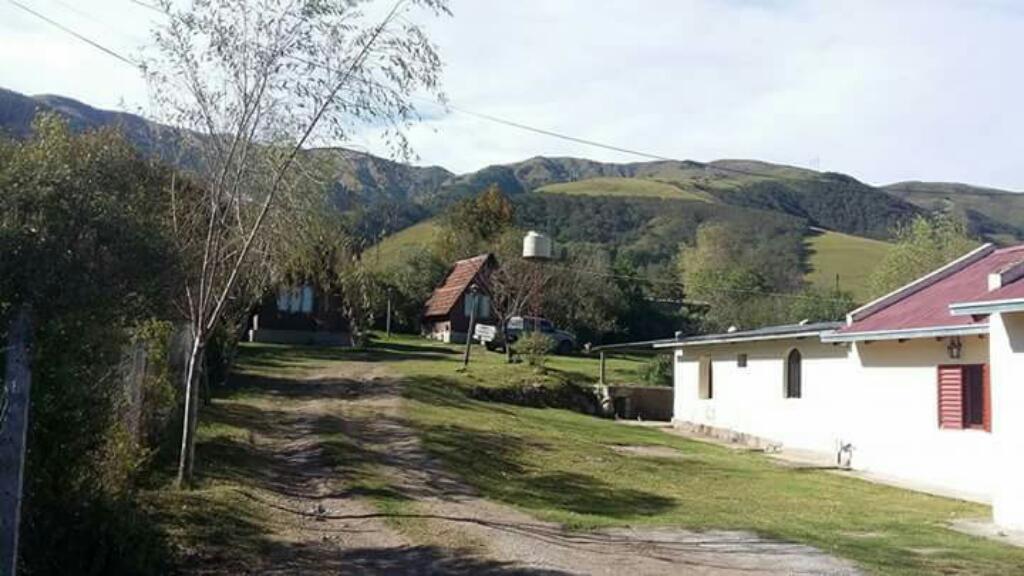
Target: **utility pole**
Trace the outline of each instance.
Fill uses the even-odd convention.
[[[4,380],[6,396],[0,408],[0,576],[16,576],[21,502],[24,476],[24,461],[28,424],[31,378],[30,359],[32,332],[30,307],[24,305],[15,315],[9,330]]]
[[[391,332],[391,327],[392,307],[391,290],[389,287],[387,290],[387,297],[386,320],[386,338],[390,340]]]
[[[468,297],[471,299],[470,316],[463,361],[463,371],[467,368],[469,363],[471,346],[478,303],[478,296],[479,288],[474,282],[469,289],[470,293]]]

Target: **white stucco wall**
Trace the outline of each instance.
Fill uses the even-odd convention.
[[[995,475],[997,479],[993,499],[993,518],[996,523],[1012,529],[1024,530],[1024,313],[993,314],[990,319],[992,365],[991,386],[992,406],[1005,408],[1001,410],[993,409],[992,426],[996,449]]]
[[[945,342],[929,339],[849,345],[824,344],[816,339],[767,341],[709,346],[688,347],[676,352],[674,414],[676,420],[738,431],[782,443],[786,447],[814,450],[834,454],[841,441],[854,444],[853,468],[987,500],[992,491],[994,445],[991,434],[977,430],[943,430],[938,428],[937,366],[943,364],[983,364],[988,362],[988,341],[974,336],[964,338],[962,356],[958,361],[949,360]],[[784,359],[795,346],[803,356],[803,391],[801,399],[784,398]],[[700,358],[709,357],[714,366],[714,399],[702,400],[697,396]],[[738,368],[736,359],[741,352],[749,355],[747,368]]]

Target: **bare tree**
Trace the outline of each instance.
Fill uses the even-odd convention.
[[[481,280],[483,292],[489,296],[491,301],[491,308],[502,334],[502,339],[505,344],[506,361],[512,363],[512,352],[508,337],[507,325],[510,318],[534,311],[543,297],[545,287],[551,282],[552,276],[551,271],[542,264],[524,260],[518,256],[516,248],[519,238],[518,232],[513,231],[503,239],[500,259],[498,265],[488,274],[482,276]]]
[[[196,388],[208,339],[233,301],[250,268],[266,222],[302,171],[295,169],[308,155],[308,147],[343,144],[357,129],[369,125],[380,131],[391,153],[408,157],[410,150],[402,131],[418,117],[410,98],[418,92],[444,100],[439,90],[440,57],[422,29],[408,19],[422,11],[433,15],[448,13],[446,0],[399,0],[383,14],[365,0],[193,0],[183,7],[171,0],[158,0],[166,18],[154,31],[154,48],[143,62],[158,119],[186,131],[180,146],[181,161],[193,171],[191,184],[172,186],[173,229],[190,264],[182,289],[182,308],[190,324],[192,341],[185,378],[185,414],[177,479],[179,486],[191,482],[197,414]]]

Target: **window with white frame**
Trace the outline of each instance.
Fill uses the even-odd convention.
[[[714,386],[713,363],[710,358],[702,358],[699,363],[699,399],[713,399],[714,395]]]

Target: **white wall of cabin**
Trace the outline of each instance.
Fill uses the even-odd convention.
[[[980,430],[945,430],[938,427],[937,366],[945,364],[987,364],[989,355],[988,339],[964,336],[961,360],[949,360],[946,342],[932,339],[832,345],[811,338],[686,347],[675,352],[674,420],[756,435],[788,447],[834,454],[841,442],[854,444],[852,465],[856,469],[978,499],[990,499],[994,488],[995,445],[991,434]],[[785,358],[794,346],[803,356],[802,398],[792,400],[784,397]],[[709,357],[714,364],[714,398],[703,400],[698,396],[700,358]],[[737,354],[748,355],[747,368],[737,367]]]

